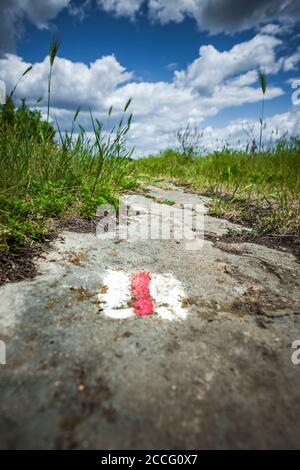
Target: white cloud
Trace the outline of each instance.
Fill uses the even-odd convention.
[[[201,47],[199,53],[199,57],[190,65],[186,71],[176,72],[176,82],[178,85],[189,86],[204,94],[212,94],[216,86],[228,78],[248,71],[259,67],[263,67],[267,73],[276,73],[280,67],[280,62],[277,62],[275,52],[278,45],[282,44],[281,40],[269,35],[258,34],[253,39],[236,45],[229,51],[220,52],[211,45]],[[240,81],[254,77],[252,70],[252,76],[240,77]],[[239,80],[234,83],[239,86]]]
[[[297,69],[297,65],[300,61],[300,47],[298,47],[296,51],[290,56],[284,59],[283,67],[286,72],[295,70]]]
[[[98,5],[108,12],[112,12],[120,16],[128,16],[132,18],[134,17],[141,7],[144,1],[145,0],[97,0]]]
[[[228,144],[235,147],[245,148],[247,145],[251,146],[254,137],[257,143],[259,140],[260,128],[260,124],[257,120],[249,119],[238,119],[232,121],[227,125],[221,128],[205,127],[203,129],[203,145],[209,150],[221,149],[224,145]],[[264,123],[263,139],[266,146],[269,146],[275,143],[278,139],[287,135],[299,135],[300,129],[300,110],[295,109],[295,110],[284,113],[278,114],[266,119]]]
[[[283,27],[278,25],[279,24],[274,24],[270,23],[262,27],[260,31],[262,34],[279,35],[283,33],[284,32],[284,28]]]
[[[71,3],[70,2],[68,10],[71,16],[77,17],[81,22],[86,18],[87,14],[87,13],[90,9],[92,5],[92,0],[85,0],[79,5]]]
[[[287,0],[283,2],[280,0],[262,0],[242,1],[238,2],[235,0],[217,0],[213,1],[209,0],[178,0],[174,2],[170,2],[167,0],[155,0],[160,6],[159,12],[161,16],[167,11],[168,5],[173,4],[173,9],[194,17],[197,21],[199,28],[203,30],[207,30],[213,33],[224,31],[228,32],[245,30],[252,27],[256,27],[260,24],[270,23],[273,19],[284,21],[286,20],[294,22],[300,14],[300,7],[292,0]]]
[[[178,67],[178,63],[174,62],[168,64],[164,67],[168,70],[171,71],[175,71]]]
[[[24,19],[28,20],[38,28],[47,28],[52,20],[63,10],[67,8],[70,15],[77,16],[80,20],[84,20],[88,11],[94,6],[118,16],[126,16],[132,19],[145,8],[148,13],[148,17],[163,24],[171,22],[181,22],[188,17],[194,18],[200,30],[207,31],[213,34],[221,32],[233,32],[262,27],[261,32],[265,34],[281,34],[287,27],[295,24],[300,21],[300,2],[293,0],[254,0],[250,1],[246,0],[239,1],[233,0],[105,0],[82,0],[80,4],[73,0],[1,0],[0,17],[0,53],[15,51],[15,41],[20,36]]]
[[[12,52],[15,48],[15,41],[17,34],[21,27],[24,17],[37,27],[41,29],[47,27],[48,21],[56,17],[59,12],[68,6],[71,0],[1,0],[0,17],[0,22],[1,26],[0,31],[0,52]]]
[[[103,57],[90,64],[78,63],[57,56],[53,70],[52,97],[52,118],[57,117],[62,129],[69,128],[74,111],[79,106],[81,107],[80,122],[90,131],[91,125],[88,110],[91,106],[96,117],[103,120],[110,105],[114,105],[114,115],[116,119],[121,115],[124,105],[129,97],[133,98],[131,110],[134,116],[133,124],[130,133],[130,142],[136,146],[139,153],[157,152],[170,144],[170,137],[178,127],[184,126],[189,123],[204,127],[206,118],[216,116],[222,109],[242,106],[249,103],[259,103],[261,99],[261,92],[257,77],[258,66],[263,66],[272,73],[277,72],[284,62],[276,57],[276,50],[281,41],[265,34],[258,34],[253,39],[236,45],[228,51],[220,52],[212,46],[201,47],[199,57],[185,70],[175,73],[172,81],[150,82],[134,82],[134,74],[123,67],[114,56]],[[46,57],[42,62],[34,64],[33,70],[22,79],[17,90],[17,98],[26,97],[32,106],[40,95],[45,97],[40,107],[44,113],[47,94],[47,80],[50,61]],[[29,64],[15,54],[7,54],[0,62],[0,78],[6,82],[9,92]],[[282,88],[269,85],[267,89],[266,100],[270,100],[283,94]],[[211,141],[216,141],[215,137],[211,137]]]
[[[200,123],[199,129],[203,135],[201,142],[202,147],[209,151],[221,149],[227,144],[236,148],[241,148],[245,149],[247,145],[251,146],[253,137],[259,143],[260,125],[257,119],[241,118],[232,121],[224,127],[220,127],[206,126]],[[130,134],[130,141],[133,145],[137,145],[140,151],[139,155],[146,155],[158,153],[161,150],[170,147],[174,148],[177,144],[174,136],[174,132],[159,132],[155,125],[149,124],[136,123]],[[265,120],[264,127],[263,141],[266,146],[274,144],[280,137],[287,135],[299,135],[300,131],[300,110],[296,110],[275,115]]]
[[[98,0],[99,5],[108,11],[112,11],[119,15],[126,15],[132,17],[139,11],[144,4],[147,5],[150,17],[159,21],[164,24],[170,22],[181,22],[187,17],[193,17],[197,22],[198,26],[201,30],[210,31],[211,33],[240,31],[266,24],[276,20],[287,23],[294,23],[300,20],[300,5],[298,1],[292,0],[256,0],[248,1],[246,0],[238,2],[234,0],[130,0]],[[277,25],[273,25],[273,30],[264,31],[273,34]]]
[[[88,65],[78,62],[76,63],[63,58],[57,57],[53,71],[52,87],[53,91],[53,105],[60,108],[73,109],[79,106],[86,108],[99,109],[106,102],[106,98],[112,94],[120,84],[124,83],[132,78],[132,74],[126,71],[118,62],[114,56],[105,56]],[[47,56],[43,62],[34,64],[33,70],[22,79],[17,90],[17,96],[22,97],[28,97],[29,103],[33,103],[38,97],[42,96],[46,99],[47,91],[47,84],[49,69],[49,59]],[[12,54],[6,54],[4,58],[0,60],[0,78],[6,82],[8,91],[12,89],[14,85],[22,74],[30,64],[26,63],[19,57]]]

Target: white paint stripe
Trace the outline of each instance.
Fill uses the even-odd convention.
[[[183,301],[186,297],[183,287],[180,281],[175,278],[172,274],[151,274],[150,289],[150,293],[155,305],[153,312],[163,319],[171,321],[178,320],[183,320],[187,318],[188,310],[182,305]],[[132,301],[131,294],[131,274],[120,271],[109,270],[103,280],[103,287],[107,290],[99,294],[98,297],[103,309],[103,313],[108,317],[114,319],[126,319],[135,315],[133,307],[129,307]]]
[[[106,292],[98,295],[99,300],[102,304],[104,314],[109,317],[115,319],[125,319],[134,315],[134,312],[132,308],[128,307],[131,302],[131,279],[129,274],[121,271],[117,271],[109,270],[103,281],[104,286],[107,290]]]
[[[172,321],[173,320],[179,320],[186,319],[187,315],[187,309],[182,306],[182,303],[186,296],[181,282],[175,278],[172,274],[167,274],[163,275],[159,274],[153,274],[150,284],[150,293],[156,305],[155,311],[161,318]]]

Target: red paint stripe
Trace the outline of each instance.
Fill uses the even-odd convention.
[[[151,274],[144,272],[139,272],[137,273],[133,273],[131,279],[131,292],[133,301],[132,304],[135,314],[141,316],[148,316],[153,314],[154,308],[154,304],[151,298],[150,293],[150,288]]]

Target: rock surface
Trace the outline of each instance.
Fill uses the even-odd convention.
[[[0,449],[155,449],[300,448],[300,400],[300,367],[292,364],[292,343],[300,337],[300,267],[293,255],[248,243],[224,243],[220,237],[234,224],[206,215],[204,219],[204,230],[209,235],[198,250],[188,250],[184,240],[111,240],[96,235],[65,232],[37,262],[39,274],[34,280],[5,285],[0,288],[0,339],[6,342],[8,364],[0,366],[1,397],[0,406]],[[188,314],[185,320],[171,322],[155,315],[117,320],[105,316],[98,295],[104,289],[103,280],[109,269],[129,273],[141,271],[163,275],[169,273],[182,283],[186,296],[183,302]],[[207,204],[208,200],[176,189],[171,190],[149,187],[145,196],[129,196],[125,201],[138,212],[129,219],[134,228],[139,220],[146,224],[148,217],[160,205],[174,208],[175,219],[179,217],[183,204]]]

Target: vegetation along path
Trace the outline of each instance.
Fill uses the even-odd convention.
[[[300,266],[293,254],[252,243],[228,240],[224,236],[228,228],[240,230],[240,226],[208,215],[205,207],[210,200],[169,185],[163,187],[153,186],[124,198],[134,210],[129,221],[133,228],[140,222],[147,224],[150,212],[156,221],[158,207],[173,208],[175,223],[183,204],[203,204],[205,239],[202,249],[187,250],[184,240],[113,240],[90,233],[63,232],[36,261],[38,274],[34,279],[3,285],[0,289],[0,317],[1,335],[7,346],[7,365],[1,369],[0,448],[50,448],[161,449],[298,447],[300,436],[300,367],[292,363],[292,343],[300,337]]]

